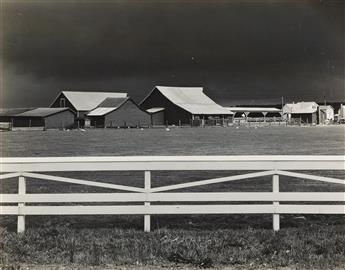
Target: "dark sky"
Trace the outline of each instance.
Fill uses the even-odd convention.
[[[286,101],[324,100],[324,95],[328,101],[344,100],[344,1],[275,1],[271,0],[231,1],[55,1],[1,1],[2,90],[1,107],[47,106],[60,90],[67,89],[127,92],[138,102],[156,85],[191,86],[203,86],[207,94],[221,104],[242,104],[279,103],[282,95]]]

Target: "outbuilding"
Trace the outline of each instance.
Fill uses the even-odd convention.
[[[68,108],[34,108],[36,109],[29,110],[12,116],[13,127],[38,128],[46,129],[63,128],[72,128],[74,124],[74,120],[75,116],[74,112]]]
[[[317,103],[313,102],[300,102],[296,103],[287,103],[283,108],[283,113],[284,115],[287,119],[289,123],[296,124],[317,124],[318,122],[318,109],[319,105]]]
[[[330,124],[334,122],[334,110],[333,106],[329,105],[320,105],[319,108],[319,124]]]
[[[229,110],[234,113],[234,118],[238,117],[242,118],[244,115],[245,120],[247,121],[249,117],[260,118],[264,121],[266,121],[266,117],[268,118],[272,118],[281,117],[282,115],[282,110],[279,109],[274,107],[225,107]]]
[[[159,108],[161,113],[164,112],[164,124],[169,125],[183,125],[187,124],[190,125],[197,121],[200,124],[209,121],[217,124],[217,120],[231,120],[233,113],[225,108],[216,103],[205,94],[202,87],[178,87],[156,86],[143,100],[140,104],[140,107],[147,111],[152,112]],[[160,124],[162,121],[162,116],[160,115],[159,122]]]
[[[117,127],[149,127],[151,124],[151,117],[149,113],[143,110],[129,97],[122,98],[107,98],[96,108],[88,113],[87,117],[90,121],[90,125],[94,127],[104,128]]]
[[[54,100],[50,106],[55,108],[68,107],[76,113],[76,125],[82,127],[85,123],[85,117],[88,112],[94,109],[103,101],[107,98],[123,98],[127,97],[127,93],[111,92],[99,92],[77,91],[62,91]]]

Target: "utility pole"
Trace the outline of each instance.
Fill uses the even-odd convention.
[[[284,97],[282,95],[281,100],[281,107],[283,110],[284,102]]]

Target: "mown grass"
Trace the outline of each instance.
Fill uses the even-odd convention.
[[[228,266],[246,265],[252,268],[265,266],[271,267],[297,266],[302,268],[319,269],[328,269],[345,265],[345,232],[343,224],[329,227],[315,225],[301,228],[287,228],[275,233],[271,230],[263,229],[213,230],[200,230],[200,231],[161,229],[148,233],[131,229],[74,229],[68,226],[46,227],[28,229],[24,234],[17,234],[4,228],[0,229],[1,248],[0,258],[2,266],[26,264],[45,265],[67,265],[82,266],[93,265],[97,266],[116,265],[147,265],[186,264],[199,267]]]

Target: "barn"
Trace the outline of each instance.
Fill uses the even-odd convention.
[[[60,128],[72,128],[74,124],[74,120],[75,116],[74,112],[68,108],[34,108],[36,109],[29,110],[12,116],[12,123],[13,127],[25,127],[30,128],[39,127],[47,129]]]
[[[204,123],[204,121],[221,119],[222,120],[231,118],[233,114],[232,112],[221,106],[216,103],[205,94],[202,87],[178,87],[156,86],[143,100],[140,104],[140,107],[147,111],[155,114],[159,112],[160,114],[154,120],[160,122],[154,124],[180,125],[191,124],[195,121],[199,121]],[[163,113],[165,117],[161,117]]]
[[[94,127],[106,128],[113,127],[149,127],[151,124],[151,118],[150,114],[143,110],[129,97],[122,98],[107,98],[94,109],[87,114],[87,117],[90,121],[90,125]]]
[[[50,106],[55,108],[68,107],[76,113],[76,126],[80,127],[84,126],[85,122],[85,117],[88,112],[94,109],[103,101],[108,97],[113,98],[123,98],[127,97],[127,93],[109,92],[99,92],[77,91],[62,91],[54,100]]]
[[[319,105],[317,103],[313,102],[300,102],[296,103],[288,103],[284,105],[283,110],[283,114],[287,119],[289,123],[294,124],[317,124],[318,122],[318,109]]]

